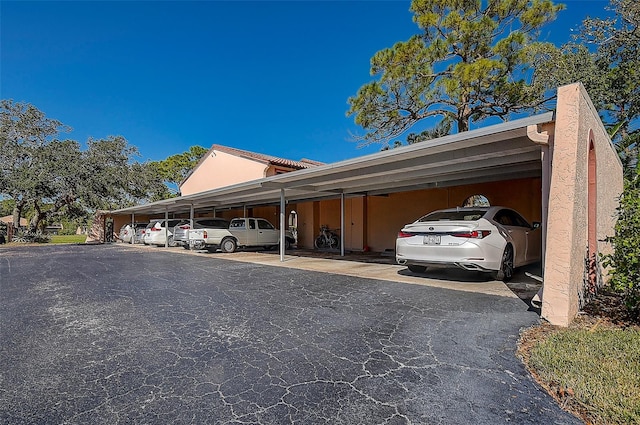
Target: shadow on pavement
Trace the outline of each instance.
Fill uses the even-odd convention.
[[[287,251],[287,255],[292,255],[302,257],[319,258],[343,261],[349,261],[378,264],[397,265],[393,253],[367,252],[345,252],[345,256],[341,256],[339,251],[326,251],[306,249],[295,249]],[[532,305],[531,300],[542,287],[542,283],[526,275],[528,273],[538,277],[542,275],[541,262],[517,268],[514,276],[506,285],[511,291],[528,305],[530,310],[540,313],[539,308]],[[430,268],[423,273],[415,273],[405,268],[398,271],[399,275],[440,280],[451,282],[468,283],[494,282],[489,273],[467,271],[454,268]],[[262,252],[278,255],[278,250]]]

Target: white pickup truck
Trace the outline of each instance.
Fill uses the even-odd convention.
[[[219,249],[224,252],[233,252],[239,248],[260,246],[268,249],[278,246],[280,242],[280,231],[273,226],[270,222],[265,219],[259,218],[236,218],[231,220],[230,224],[228,229],[203,228],[204,229],[190,229],[188,233],[188,244],[191,249],[206,249],[210,252],[214,252]],[[295,239],[290,231],[285,231],[285,249],[290,249],[295,242]]]

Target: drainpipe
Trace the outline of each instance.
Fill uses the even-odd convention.
[[[547,231],[550,189],[551,165],[552,140],[547,131],[540,132],[537,125],[529,125],[527,128],[527,135],[529,139],[541,147],[542,177],[542,261],[542,273],[544,277],[546,251]],[[532,304],[542,306],[543,286],[532,300]]]

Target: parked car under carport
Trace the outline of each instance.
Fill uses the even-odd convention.
[[[540,261],[541,255],[541,236],[540,223],[529,224],[518,212],[509,208],[498,206],[490,207],[472,207],[447,209],[434,211],[403,227],[396,240],[396,259],[399,264],[406,265],[412,272],[423,272],[430,266],[457,267],[466,270],[492,273],[494,279],[508,281],[513,275],[514,268]]]

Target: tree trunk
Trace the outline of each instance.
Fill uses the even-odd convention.
[[[12,218],[13,222],[14,229],[16,229],[17,230],[20,226],[20,220],[22,212],[25,202],[23,201],[16,201],[16,204],[13,210]]]
[[[471,113],[471,109],[468,103],[469,101],[469,95],[463,95],[460,100],[462,104],[462,107],[458,109],[457,114],[457,127],[458,133],[465,132],[469,130],[469,121]]]
[[[458,133],[460,133],[465,132],[469,130],[469,126],[468,119],[463,118],[459,118],[457,121]]]
[[[29,226],[29,231],[33,232],[37,232],[40,226],[43,221],[47,217],[48,213],[46,210],[42,211],[38,202],[34,202],[34,207],[36,211],[36,213],[32,219]]]

